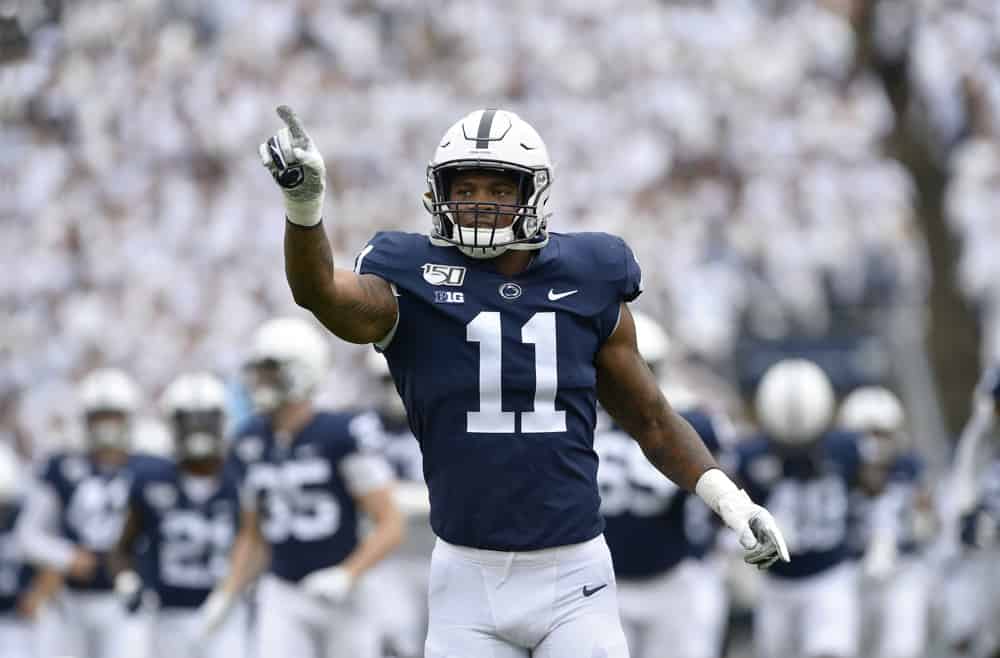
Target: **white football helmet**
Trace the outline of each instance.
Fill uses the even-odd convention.
[[[288,401],[299,401],[309,399],[329,367],[329,350],[324,335],[308,321],[295,317],[279,317],[266,322],[254,334],[245,370],[248,386],[255,409],[261,413],[271,413]],[[269,376],[268,369],[273,369]]]
[[[660,324],[650,316],[640,311],[632,310],[632,315],[634,320],[638,351],[642,357],[656,374],[663,374],[658,371],[669,356],[671,346],[669,336]]]
[[[842,402],[839,414],[839,422],[846,429],[859,432],[875,432],[887,435],[894,435],[902,429],[904,418],[903,406],[897,396],[889,390],[880,386],[866,386],[854,390]]]
[[[18,459],[13,449],[4,444],[0,444],[0,505],[12,503],[18,498],[21,492],[21,467]]]
[[[817,438],[828,426],[832,420],[834,408],[834,393],[831,383],[822,369],[813,362],[803,359],[786,359],[774,364],[765,372],[756,392],[755,407],[758,420],[764,431],[777,442],[792,446],[808,444]]]
[[[388,420],[394,423],[405,423],[407,418],[405,407],[397,391],[389,369],[385,357],[374,350],[369,350],[366,355],[365,364],[370,375],[376,380],[378,412]]]
[[[130,376],[118,369],[106,368],[96,370],[87,375],[80,384],[79,395],[87,426],[87,439],[89,448],[104,448],[127,449],[129,445],[130,421],[139,404],[139,393],[138,388]]]
[[[423,203],[434,219],[430,240],[436,246],[455,246],[472,258],[492,258],[509,249],[530,250],[542,248],[548,241],[547,222],[551,213],[547,209],[552,181],[553,168],[545,144],[532,126],[510,111],[489,108],[472,112],[450,127],[441,140],[427,169],[428,192]],[[449,201],[450,184],[454,174],[461,170],[491,170],[514,174],[518,179],[519,198],[512,204]],[[470,227],[459,226],[453,213],[460,211],[476,215],[475,225]],[[498,228],[493,223],[503,214],[515,216],[510,227]]]
[[[206,372],[195,372],[180,375],[166,389],[161,400],[162,410],[169,420],[173,431],[176,455],[182,459],[202,459],[220,456],[224,451],[223,430],[225,420],[226,390],[221,380],[213,374]]]

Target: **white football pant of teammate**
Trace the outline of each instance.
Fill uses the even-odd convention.
[[[200,637],[199,633],[201,620],[197,610],[165,609],[156,612],[152,621],[153,658],[233,658],[247,655],[249,625],[246,607],[240,603],[232,608],[223,622],[205,637]]]
[[[860,590],[862,607],[863,629],[862,635],[866,649],[862,654],[886,658],[918,658],[926,652],[928,639],[928,621],[930,605],[930,572],[925,560],[918,555],[901,558],[892,574],[882,581],[863,580]]]
[[[631,654],[635,658],[657,658],[667,652],[673,658],[716,658],[720,655],[728,608],[727,597],[722,567],[711,560],[687,559],[660,576],[644,581],[618,581],[619,607]],[[670,601],[683,602],[683,614],[663,614],[663,604]]]
[[[860,613],[857,570],[854,564],[844,563],[812,577],[788,580],[766,574],[762,579],[755,616],[755,641],[758,658],[814,658],[825,657],[848,658],[858,655],[860,630]]]
[[[92,593],[63,591],[53,597],[39,614],[37,628],[41,658],[60,658],[66,656],[96,658],[133,658],[135,654],[134,648],[129,644],[133,634],[122,631],[130,627],[130,619],[121,600],[115,593],[99,592]]]

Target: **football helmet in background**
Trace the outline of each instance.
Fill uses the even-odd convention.
[[[131,419],[139,404],[139,390],[132,378],[121,370],[110,368],[104,368],[93,371],[84,378],[79,387],[79,396],[85,419],[87,447],[91,449],[100,449],[107,448],[128,450],[130,446]]]
[[[381,354],[373,350],[369,350],[366,355],[365,360],[366,369],[376,382],[376,400],[375,404],[378,412],[388,423],[401,425],[405,424],[407,419],[406,409],[397,391],[389,370],[385,357]]]
[[[660,323],[655,320],[649,315],[640,311],[632,310],[638,350],[640,354],[655,374],[662,375],[665,364],[670,355],[671,344],[669,336]]]
[[[755,408],[758,420],[763,430],[775,441],[790,446],[800,446],[809,444],[821,435],[828,427],[833,417],[834,407],[834,392],[828,377],[818,365],[805,359],[786,359],[776,363],[767,370],[761,380],[756,393]]]
[[[838,421],[843,428],[862,434],[866,437],[862,447],[863,455],[868,462],[888,462],[903,445],[904,410],[902,404],[896,395],[886,388],[879,386],[866,386],[853,390],[841,404]]]
[[[196,372],[179,375],[166,389],[161,400],[161,407],[170,424],[173,435],[176,456],[181,460],[195,460],[221,457],[224,451],[224,433],[226,394],[225,386],[219,378],[209,372]]]
[[[255,410],[260,413],[272,413],[287,402],[307,400],[311,397],[329,367],[329,349],[324,336],[312,323],[298,317],[280,317],[268,321],[255,332],[244,370],[245,379]]]
[[[16,454],[12,448],[5,444],[0,444],[0,507],[15,502],[21,493],[21,468]]]
[[[425,207],[432,216],[431,243],[440,246],[455,246],[468,256],[475,258],[492,258],[509,249],[531,250],[543,247],[548,242],[547,221],[551,213],[547,210],[553,170],[546,146],[534,128],[512,112],[489,108],[472,112],[451,126],[442,138],[427,168],[428,191],[424,199]],[[455,174],[464,170],[496,171],[513,175],[517,179],[518,199],[512,204],[449,201],[450,186]],[[475,215],[475,226],[460,226],[455,215],[459,212]],[[499,228],[494,225],[501,215],[513,215],[514,221],[509,227]]]

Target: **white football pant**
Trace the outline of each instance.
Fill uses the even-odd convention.
[[[113,592],[80,592],[65,590],[55,596],[40,613],[37,627],[41,658],[85,657],[90,658],[136,658],[136,650],[128,644],[133,636],[128,630],[135,628],[121,601]]]
[[[709,560],[687,559],[666,572],[647,580],[620,580],[618,584],[618,598],[621,616],[631,654],[635,658],[657,658],[668,655],[672,658],[716,658],[720,657],[728,609],[723,570],[721,566]],[[679,602],[684,602],[674,613],[664,614],[665,607]]]
[[[1000,551],[992,550],[965,551],[959,559],[950,564],[946,575],[942,575],[943,601],[939,607],[942,631],[950,647],[956,647],[961,644],[969,646],[975,655],[987,655],[999,647],[997,627],[1000,622]]]
[[[256,627],[256,658],[378,658],[380,653],[376,627],[362,612],[356,596],[340,605],[332,605],[304,592],[299,586],[269,574],[262,577],[259,588]]]
[[[233,608],[220,626],[213,633],[203,640],[197,637],[197,632],[200,621],[198,610],[174,608],[156,610],[152,624],[153,658],[232,658],[246,656],[247,650],[248,619],[245,606],[238,604]]]
[[[35,658],[36,654],[35,647],[35,637],[31,622],[25,620],[10,614],[2,614],[0,618],[0,654],[5,658]]]
[[[394,555],[379,563],[368,573],[362,590],[364,613],[376,626],[382,644],[391,648],[395,655],[405,658],[422,656],[427,624],[427,599],[430,551],[422,559],[416,556]]]
[[[928,640],[928,620],[930,607],[929,568],[920,557],[909,556],[901,559],[897,569],[883,582],[862,581],[861,591],[863,620],[864,655],[886,658],[918,658],[926,653]]]
[[[754,639],[758,658],[818,658],[823,657],[850,658],[858,655],[860,636],[860,622],[857,572],[854,563],[847,562],[819,574],[801,579],[785,579],[766,574],[762,579],[754,620]]]
[[[617,590],[611,557],[602,535],[584,543],[536,551],[506,552],[459,547],[438,539],[432,555],[429,585],[429,626],[424,658],[628,658],[628,650],[618,613]]]

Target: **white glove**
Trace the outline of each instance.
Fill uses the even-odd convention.
[[[214,633],[226,619],[235,602],[234,596],[221,590],[217,590],[212,592],[199,608],[197,612],[197,621],[195,628],[194,637],[198,640],[204,640]]]
[[[888,579],[895,570],[898,553],[897,540],[894,533],[877,533],[872,539],[868,546],[863,559],[863,573],[868,578],[880,581]]]
[[[335,566],[313,572],[302,580],[301,587],[309,594],[320,598],[330,603],[339,604],[345,601],[353,586],[354,580],[350,573],[343,567]]]
[[[124,570],[117,574],[114,580],[114,591],[124,607],[131,609],[138,605],[138,598],[142,585],[140,576],[134,570]]]
[[[323,158],[306,132],[292,109],[285,105],[277,107],[277,114],[286,125],[258,148],[259,155],[262,163],[270,172],[283,191],[287,219],[298,225],[308,227],[315,226],[322,220],[326,173]]]
[[[696,485],[696,493],[721,517],[728,527],[737,532],[741,546],[746,550],[744,561],[761,569],[766,569],[780,559],[786,562],[790,561],[787,545],[772,515],[764,508],[752,502],[744,490],[740,489],[719,469],[710,469],[701,476]]]

